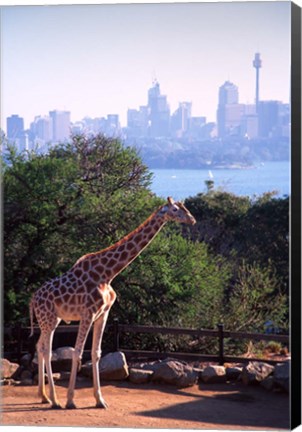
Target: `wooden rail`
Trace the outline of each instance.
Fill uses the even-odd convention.
[[[225,339],[229,339],[240,340],[245,339],[258,341],[263,340],[281,342],[289,345],[289,335],[265,334],[245,332],[239,332],[225,331],[223,324],[219,324],[216,330],[167,327],[123,324],[120,324],[118,319],[114,319],[112,324],[106,327],[111,330],[113,335],[113,346],[115,351],[122,350],[128,359],[132,358],[161,358],[172,357],[185,360],[215,361],[221,364],[228,362],[245,362],[262,359],[230,356],[224,354],[224,343]],[[218,338],[218,355],[210,355],[194,353],[166,352],[135,350],[129,350],[120,347],[120,337],[122,333],[134,333],[174,335],[188,335],[196,337]],[[6,336],[14,336],[16,340],[17,348],[16,356],[20,359],[23,352],[22,347],[24,342],[28,342],[28,337],[30,333],[30,327],[4,328],[4,341]],[[59,325],[56,330],[56,334],[76,334],[78,330],[78,325]],[[29,343],[31,347],[30,351],[35,351],[34,340]],[[34,334],[37,335],[40,331],[38,327],[34,327]],[[274,363],[277,361],[271,360],[264,360],[269,363]],[[4,351],[4,355],[9,356],[9,353]]]

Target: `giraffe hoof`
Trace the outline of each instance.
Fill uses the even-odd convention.
[[[103,400],[101,401],[100,401],[96,403],[96,408],[108,409],[106,408],[108,408],[108,404]]]
[[[51,405],[51,409],[62,409],[62,406],[58,403],[53,404]]]
[[[77,408],[75,404],[73,403],[75,402],[68,402],[70,403],[66,403],[66,409],[76,409]]]

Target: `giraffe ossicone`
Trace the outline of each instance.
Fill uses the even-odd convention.
[[[31,335],[33,334],[33,322],[35,314],[40,330],[40,336],[37,344],[39,377],[38,386],[38,393],[43,403],[50,403],[53,408],[61,408],[57,398],[52,374],[51,361],[52,343],[54,332],[60,321],[79,321],[79,328],[73,355],[71,372],[67,395],[66,408],[75,408],[74,400],[74,391],[78,366],[81,360],[86,339],[91,328],[93,325],[93,335],[91,355],[92,362],[94,395],[96,400],[96,407],[106,408],[107,404],[104,400],[101,393],[99,373],[99,361],[101,357],[101,343],[109,312],[117,296],[111,286],[112,280],[136,258],[148,245],[168,220],[192,225],[196,222],[194,218],[181,202],[175,202],[170,196],[165,204],[158,209],[136,229],[113,245],[101,251],[84,255],[65,273],[61,276],[44,283],[33,295],[30,303]],[[49,381],[49,398],[46,394],[45,380],[45,365]]]

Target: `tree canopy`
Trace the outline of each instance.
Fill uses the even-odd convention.
[[[110,316],[119,316],[120,322],[212,328],[224,321],[230,329],[263,330],[264,322],[271,318],[280,326],[286,327],[288,307],[288,198],[278,199],[269,193],[255,200],[215,190],[211,184],[207,192],[187,199],[185,204],[199,222],[192,228],[167,225],[144,252],[113,281],[118,297]],[[18,154],[10,148],[3,162],[4,319],[6,324],[28,324],[28,304],[31,293],[47,280],[68,270],[81,255],[108,247],[134,229],[164,202],[150,191],[152,175],[135,149],[124,147],[120,141],[99,135],[92,137],[73,136],[71,143],[54,147],[46,154],[28,153]]]

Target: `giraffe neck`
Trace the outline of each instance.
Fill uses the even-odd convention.
[[[144,222],[137,228],[129,234],[113,245],[99,252],[86,255],[78,260],[74,267],[74,269],[79,266],[83,267],[85,271],[94,272],[94,281],[107,282],[111,281],[124,269],[148,246],[164,225],[166,221],[160,213],[160,210],[155,212]]]

